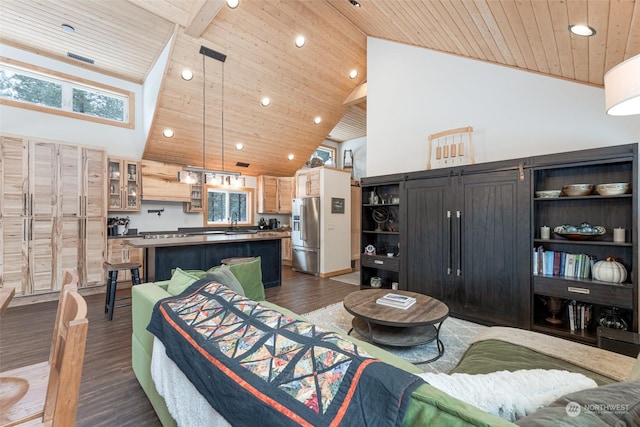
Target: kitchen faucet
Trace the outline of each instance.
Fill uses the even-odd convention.
[[[233,229],[237,228],[238,216],[237,212],[233,212],[231,215],[231,220],[230,222],[231,226],[231,230],[235,230]],[[235,228],[234,226],[235,223]]]

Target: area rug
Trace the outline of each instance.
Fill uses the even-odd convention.
[[[488,327],[481,325],[455,318],[449,317],[444,321],[439,335],[445,347],[445,352],[441,358],[431,363],[415,363],[424,360],[428,360],[437,355],[437,347],[435,342],[429,343],[414,347],[401,347],[379,346],[386,350],[413,363],[425,372],[446,373],[454,368],[475,335]],[[340,302],[303,315],[312,322],[331,329],[337,329],[347,333],[351,328],[352,315],[348,313]],[[364,340],[366,339],[355,332],[351,332],[354,337]]]
[[[350,284],[359,286],[360,284],[360,271],[356,271],[342,275],[331,277],[329,279],[333,280]]]

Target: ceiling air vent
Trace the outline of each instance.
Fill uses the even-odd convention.
[[[237,161],[236,166],[241,167],[249,167],[249,163],[242,162],[238,162]]]
[[[68,51],[67,55],[70,59],[71,58],[85,62],[90,64],[94,64],[94,60],[90,58],[85,57],[69,52]]]

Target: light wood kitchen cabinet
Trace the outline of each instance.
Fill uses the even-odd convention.
[[[0,136],[0,149],[2,154],[0,192],[0,213],[3,219],[0,229],[2,244],[0,251],[0,284],[4,287],[14,287],[18,296],[39,294],[57,291],[61,284],[63,269],[74,268],[78,270],[81,286],[99,285],[103,283],[102,264],[106,249],[106,188],[105,184],[106,154],[104,150],[46,141],[38,141],[12,136]]]
[[[141,280],[144,282],[144,249],[131,247],[123,242],[131,239],[122,239],[114,238],[108,240],[107,261],[111,263],[139,263],[143,266],[139,270]],[[131,281],[131,274],[130,270],[122,270],[118,272],[118,281]]]
[[[277,177],[262,175],[257,177],[258,209],[258,213],[291,214],[292,199],[294,196],[295,178],[291,177]]]
[[[258,213],[277,213],[278,209],[278,190],[277,185],[278,181],[277,177],[263,175],[257,176],[258,209]]]
[[[183,203],[183,208],[184,212],[190,213],[197,212],[203,212],[204,190],[204,184],[203,174],[199,173],[193,173],[196,177],[197,181],[193,184],[189,184],[190,190],[190,202]]]
[[[320,196],[320,169],[316,168],[310,169],[302,169],[296,172],[295,176],[296,188],[296,197],[313,197]]]
[[[140,175],[141,165],[140,161],[118,158],[109,157],[108,162],[108,178],[109,186],[108,211],[140,211],[141,207],[141,173]]]
[[[142,180],[142,200],[159,201],[191,202],[190,186],[177,181],[177,173],[183,170],[181,165],[145,160],[141,160]]]
[[[292,248],[291,233],[287,231],[288,237],[281,239],[282,244],[281,248],[282,254],[281,253],[282,260],[282,264],[288,266],[292,265]]]
[[[295,177],[278,177],[277,181],[278,195],[278,213],[283,214],[290,214],[292,211],[292,200],[295,196]]]

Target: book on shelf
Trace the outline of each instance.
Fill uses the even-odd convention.
[[[533,250],[533,275],[553,276],[586,279],[591,278],[591,270],[595,257],[587,254],[575,254],[556,251],[545,251],[543,247],[539,246]]]
[[[412,306],[416,302],[416,298],[393,293],[389,293],[379,298],[376,301],[377,304],[399,308],[406,309]]]
[[[568,305],[568,314],[570,326],[571,331],[579,330],[583,330],[587,329],[591,320],[592,310],[592,305],[574,301],[573,299]]]

